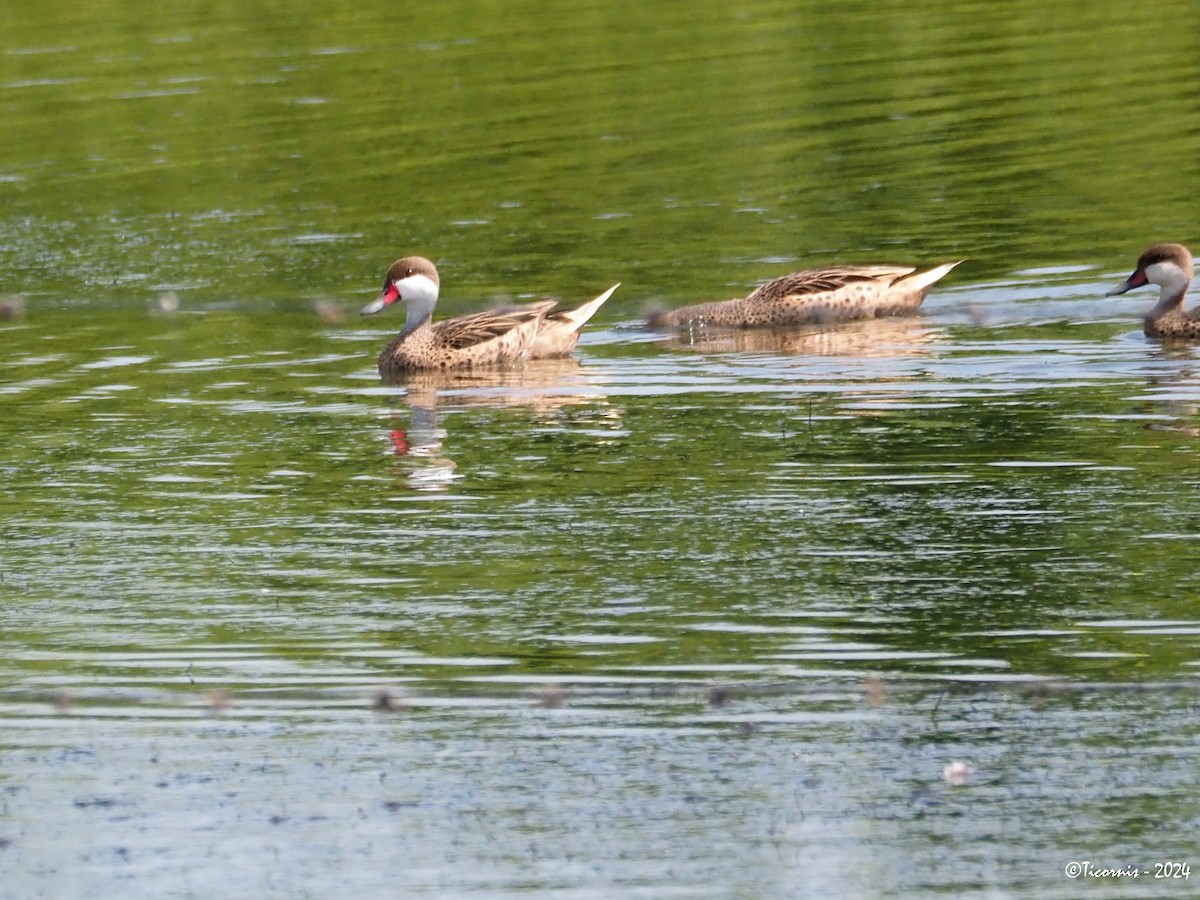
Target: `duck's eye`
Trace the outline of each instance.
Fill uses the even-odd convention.
[[[406,270],[405,275],[406,278],[414,275],[414,270],[410,268]]]

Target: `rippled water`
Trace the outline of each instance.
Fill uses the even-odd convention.
[[[133,23],[104,5],[13,12],[0,45],[0,100],[12,134],[0,154],[0,247],[9,319],[0,323],[0,896],[246,896],[1028,896],[1187,894],[1191,881],[1154,879],[1155,862],[1195,863],[1199,578],[1189,552],[1197,537],[1198,352],[1142,338],[1146,291],[1102,300],[1150,238],[1190,239],[1190,199],[1130,187],[1172,152],[1189,167],[1197,131],[1145,114],[1136,133],[1116,127],[1182,76],[1112,54],[1145,40],[1147,24],[1081,5],[1050,29],[1044,9],[944,4],[936,10],[774,4],[553,11],[463,3],[416,14],[400,28],[383,7],[304,7],[280,16],[186,6]],[[450,313],[513,296],[589,297],[619,277],[624,283],[568,361],[381,386],[373,359],[399,321],[355,314],[401,249],[438,258]],[[930,263],[966,257],[917,317],[787,333],[661,337],[638,327],[644,308],[736,293],[794,267],[828,261]],[[1140,878],[1067,878],[1071,860],[1142,868]],[[1188,33],[1153,30],[1185,63]]]
[[[919,318],[766,338],[762,346],[675,346],[622,321],[591,330],[574,361],[396,388],[379,386],[371,364],[381,333],[295,314],[264,324],[251,314],[44,313],[9,328],[3,383],[20,443],[7,448],[4,571],[5,848],[31,893],[82,890],[96,878],[135,894],[223,892],[232,876],[261,892],[323,896],[349,890],[511,893],[858,894],[976,889],[1071,894],[1061,866],[1078,855],[1126,860],[1188,851],[1175,823],[1195,820],[1196,574],[1186,558],[1196,511],[1177,481],[1194,456],[1195,357],[1148,342],[1121,321],[1059,318],[1063,307],[1086,307],[1100,284],[1082,277],[1072,298],[1029,300],[1039,281],[945,289]],[[941,768],[959,758],[977,770],[967,787],[945,785]],[[1032,827],[1049,805],[1066,804],[1064,827]]]

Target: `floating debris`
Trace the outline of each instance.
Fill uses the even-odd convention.
[[[728,685],[716,685],[709,690],[708,697],[708,701],[709,705],[715,708],[719,708],[723,707],[729,703],[733,697],[733,689]]]
[[[404,707],[404,699],[393,692],[393,691],[387,688],[381,688],[375,692],[371,705],[374,710],[382,712],[395,712]]]
[[[945,766],[943,770],[943,779],[949,784],[955,786],[960,786],[966,784],[975,771],[973,767],[966,763],[961,761],[953,761]]]
[[[24,301],[19,296],[5,296],[0,298],[0,321],[15,321],[21,318],[24,312]]]
[[[563,705],[565,701],[566,693],[559,685],[552,683],[547,683],[540,688],[536,694],[538,705],[544,708],[557,708]]]
[[[869,676],[864,683],[863,692],[865,701],[871,708],[877,708],[883,705],[887,699],[887,695],[881,678],[877,676]]]

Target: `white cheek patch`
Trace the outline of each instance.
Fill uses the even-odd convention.
[[[1176,286],[1181,284],[1185,285],[1189,282],[1186,274],[1177,264],[1171,261],[1161,261],[1146,267],[1145,272],[1147,279],[1151,282],[1163,286]]]
[[[1158,262],[1146,267],[1145,272],[1148,280],[1157,283],[1167,280],[1171,277],[1170,273],[1178,270],[1174,264],[1166,262]]]
[[[403,300],[420,304],[429,304],[437,301],[438,294],[438,287],[431,279],[424,275],[416,274],[396,282]]]

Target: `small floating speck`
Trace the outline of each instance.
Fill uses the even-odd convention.
[[[708,701],[709,705],[715,708],[719,708],[728,704],[732,697],[732,688],[728,685],[716,685],[708,692]]]
[[[14,296],[0,297],[0,321],[14,321],[20,318],[24,312],[24,302],[20,297]]]
[[[877,708],[883,705],[886,700],[886,692],[882,680],[876,676],[871,676],[866,679],[863,690],[864,698],[869,707]]]
[[[372,708],[381,712],[393,712],[401,709],[405,705],[403,697],[388,688],[381,688],[375,692],[372,701]]]
[[[565,700],[566,694],[562,687],[554,683],[547,683],[540,688],[536,694],[538,703],[542,708],[557,708],[561,706]]]
[[[975,769],[967,763],[960,761],[953,761],[945,766],[943,770],[943,779],[949,784],[955,786],[964,786],[975,772]]]

